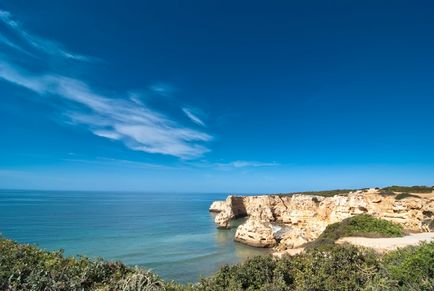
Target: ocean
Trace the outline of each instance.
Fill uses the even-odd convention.
[[[138,265],[154,271],[166,280],[173,280],[184,283],[197,281],[200,277],[212,274],[225,264],[237,263],[251,256],[267,253],[268,250],[249,247],[233,241],[235,230],[217,230],[213,222],[214,214],[207,212],[212,201],[226,199],[226,194],[145,193],[131,192],[34,191],[24,190],[0,190],[0,234],[7,238],[23,243],[31,243],[48,250],[63,249],[65,254],[69,256],[82,255],[120,261],[129,265]]]

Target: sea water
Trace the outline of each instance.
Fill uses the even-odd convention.
[[[233,241],[235,229],[227,230],[217,230],[213,221],[214,214],[207,212],[212,201],[225,199],[227,194],[213,194],[105,192],[42,191],[14,190],[0,190],[0,234],[7,238],[23,243],[31,243],[48,250],[64,249],[65,255],[82,255],[120,261],[129,265],[138,265],[154,271],[165,279],[181,282],[193,282],[218,270],[222,265],[237,263],[251,256],[265,254],[267,250],[249,247]]]

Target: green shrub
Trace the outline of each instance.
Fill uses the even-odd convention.
[[[389,186],[381,189],[377,187],[376,190],[379,190],[381,195],[388,196],[395,195],[395,192],[410,193],[430,193],[434,191],[434,186]],[[297,194],[311,195],[327,197],[332,197],[336,195],[342,195],[346,196],[351,192],[363,190],[367,190],[369,188],[363,188],[359,189],[340,189],[320,191],[315,191],[295,192],[289,193],[273,194],[276,195],[285,196]]]
[[[391,282],[395,284],[399,287],[406,290],[434,290],[434,243],[426,243],[416,247],[412,246],[405,248],[386,254],[383,259],[383,264],[386,276],[390,278]]]
[[[274,261],[268,257],[260,257],[249,260],[243,264],[232,266],[226,266],[214,275],[203,279],[189,290],[269,290],[389,290],[432,290],[434,274],[434,243],[413,247],[409,247],[388,253],[384,258],[366,249],[356,247],[349,245],[334,245],[327,249],[313,249],[301,254],[291,257],[287,257]]]
[[[416,195],[415,195],[408,193],[401,193],[397,195],[396,195],[395,199],[397,200],[401,200],[407,198],[420,198]]]
[[[293,257],[288,257],[278,260],[273,260],[268,257],[260,257],[249,260],[243,264],[230,267],[226,266],[213,276],[202,280],[198,286],[196,286],[197,290],[357,290],[366,285],[372,280],[379,269],[379,265],[374,254],[368,251],[359,249],[352,246],[347,245],[345,246],[335,246],[331,249],[326,251],[313,250],[305,254],[297,255]]]
[[[62,251],[52,252],[43,251],[34,246],[25,244],[19,244],[12,241],[0,238],[0,290],[109,290],[113,290],[119,283],[128,279],[132,274],[138,274],[147,275],[147,283],[151,286],[158,286],[159,280],[157,276],[149,272],[142,270],[138,271],[123,264],[118,262],[109,262],[99,259],[93,260],[83,257],[64,257]]]
[[[289,290],[419,290],[433,290],[434,282],[434,243],[428,243],[415,247],[409,247],[388,253],[383,257],[366,249],[347,245],[332,245],[327,248],[310,249],[305,253],[277,260],[269,256],[254,257],[241,264],[223,267],[214,275],[202,279],[197,284],[181,285],[174,282],[163,281],[155,274],[139,268],[126,267],[122,264],[84,258],[64,258],[62,252],[47,252],[30,245],[22,245],[0,237],[0,290],[122,290],[127,291],[162,290],[183,291],[254,290],[272,291]],[[365,222],[359,218],[353,229],[358,230]]]
[[[231,266],[225,266],[215,275],[209,278],[202,279],[200,283],[199,290],[259,290],[262,286],[271,284],[273,281],[273,272],[276,266],[276,261],[270,256],[258,256],[247,260],[242,264]]]
[[[398,186],[394,185],[396,186],[391,186],[382,188],[381,190],[384,191],[396,192],[411,193],[430,193],[434,191],[434,186]]]
[[[392,191],[388,189],[384,190],[386,189],[381,189],[380,191],[380,195],[385,196],[394,196],[396,195],[395,192]]]
[[[404,236],[404,229],[399,225],[386,220],[375,218],[369,215],[363,214],[348,218],[336,223],[328,225],[324,231],[315,241],[305,244],[305,248],[328,247],[333,245],[335,241],[342,237],[351,236],[376,237],[395,237]]]
[[[311,195],[327,197],[332,197],[336,195],[348,195],[350,192],[355,191],[357,190],[353,189],[337,189],[335,190],[316,191],[313,191],[301,192],[297,194]],[[295,194],[297,193],[292,193]]]
[[[160,290],[164,289],[164,282],[160,280],[156,274],[142,270],[143,269],[136,268],[133,273],[128,275],[116,284],[116,289],[124,291],[149,291]]]

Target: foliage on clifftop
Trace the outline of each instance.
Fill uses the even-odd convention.
[[[382,257],[368,250],[355,247],[350,245],[334,246],[328,249],[312,249],[303,254],[276,260],[269,257],[255,257],[242,264],[224,267],[215,275],[202,280],[196,287],[197,290],[296,290],[431,290],[434,286],[434,243],[413,247],[408,247],[402,250],[392,252]]]
[[[395,197],[396,200],[401,200],[407,198],[419,198],[419,196],[408,193],[399,193],[401,194],[397,194]]]
[[[396,186],[391,186],[380,189],[383,191],[399,192],[406,193],[430,193],[434,191],[434,186],[398,186],[394,185]]]
[[[163,285],[162,281],[153,273],[141,269],[128,267],[121,263],[117,262],[108,262],[100,259],[96,260],[91,260],[84,257],[64,257],[62,251],[50,252],[44,251],[34,246],[26,244],[20,244],[0,237],[0,290],[118,290],[137,290],[135,289],[124,289],[129,287],[127,286],[145,285],[150,288],[146,290],[159,290]]]
[[[306,244],[306,248],[326,247],[334,244],[334,242],[340,238],[350,236],[377,237],[398,237],[404,235],[404,230],[402,226],[389,221],[373,217],[369,215],[363,214],[348,218],[336,223],[328,225],[322,234],[314,241]]]
[[[385,187],[379,190],[382,195],[394,195],[398,193],[399,193],[395,198],[399,200],[404,198],[411,197],[419,197],[411,194],[409,193],[430,193],[434,191],[434,186],[388,186],[390,187]]]
[[[430,193],[434,191],[434,186],[388,186],[381,189],[377,188],[381,194],[386,195],[395,195],[395,193]],[[285,194],[278,194],[283,196],[297,194],[311,195],[327,197],[332,197],[336,195],[346,195],[352,192],[360,190],[366,190],[369,188],[364,188],[360,189],[340,189],[320,191],[316,191],[296,192]]]
[[[156,290],[210,290],[271,290],[400,290],[431,290],[434,285],[434,243],[411,247],[389,253],[382,257],[375,254],[371,251],[348,245],[336,246],[326,249],[312,249],[303,254],[276,260],[270,256],[254,257],[241,264],[223,267],[215,274],[205,278],[193,285],[182,285],[171,282],[164,282],[156,275],[142,269],[128,267],[122,264],[84,258],[64,258],[61,252],[47,252],[30,245],[21,245],[9,240],[0,238],[0,290],[129,290],[133,291]]]
[[[297,194],[310,195],[311,195],[327,197],[332,197],[336,195],[346,195],[353,191],[356,191],[356,189],[337,189],[333,190],[315,191],[295,192],[284,194],[278,194],[276,195],[285,196]]]
[[[316,191],[301,192],[300,194],[309,195],[313,195],[327,197],[332,197],[336,195],[345,195],[349,193],[350,192],[355,191],[357,190],[345,189],[337,189],[335,190]]]

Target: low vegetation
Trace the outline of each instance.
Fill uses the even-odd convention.
[[[108,262],[100,259],[96,260],[91,260],[84,257],[64,257],[62,251],[50,252],[44,251],[34,246],[26,244],[19,244],[10,240],[0,238],[0,290],[119,290],[146,290],[144,289],[132,289],[129,287],[140,286],[147,286],[149,290],[160,290],[163,284],[159,277],[153,273],[137,268],[128,267],[121,263],[117,262]]]
[[[335,190],[317,191],[303,192],[299,194],[309,195],[313,195],[327,197],[331,197],[337,195],[345,195],[349,193],[350,192],[355,191],[357,190],[345,189],[339,189]]]
[[[278,260],[274,260],[268,257],[259,257],[251,259],[242,264],[233,266],[226,266],[213,276],[202,280],[197,286],[200,290],[392,290],[431,290],[434,286],[434,244],[431,243],[392,252],[383,257],[379,256],[371,251],[348,245],[336,246],[326,250],[322,249],[313,249],[303,254]]]
[[[397,194],[395,198],[397,200],[401,200],[407,198],[419,198],[419,196],[408,193],[399,193],[401,194]]]
[[[316,191],[296,192],[284,194],[278,194],[284,196],[289,195],[300,194],[307,195],[311,195],[327,197],[332,197],[336,195],[346,195],[353,191],[362,190],[364,189],[337,189],[333,190],[317,191]]]
[[[429,244],[423,244],[417,247],[413,246],[408,247],[386,254],[382,259],[382,264],[387,272],[387,276],[390,281],[395,282],[396,285],[409,287],[406,290],[434,290],[434,243]]]
[[[328,247],[334,245],[335,241],[343,237],[353,236],[374,237],[398,237],[404,235],[404,229],[399,225],[386,220],[381,219],[370,216],[370,215],[363,214],[348,218],[336,223],[328,225],[324,232],[314,241],[306,244],[306,248]]]
[[[400,194],[420,193],[430,193],[434,191],[434,186],[390,186],[382,188],[376,188],[384,196]],[[281,195],[291,195],[296,194],[313,195],[327,197],[332,197],[336,195],[346,195],[352,192],[360,190],[366,190],[369,188],[363,188],[359,189],[340,189],[320,191],[292,192],[294,193],[280,194]],[[409,195],[405,197],[410,197]]]
[[[434,243],[425,244],[415,247],[409,247],[380,256],[369,250],[347,245],[332,245],[328,248],[313,248],[302,254],[277,260],[269,256],[254,257],[241,264],[223,267],[214,275],[201,279],[197,284],[185,285],[163,281],[156,275],[143,269],[128,267],[120,263],[107,262],[102,260],[90,260],[86,258],[65,258],[61,252],[51,252],[43,251],[34,246],[18,244],[12,241],[0,238],[0,290],[133,290],[137,291],[146,290],[249,290],[378,290],[431,290],[434,286]]]
[[[392,192],[397,193],[395,192],[402,193],[430,193],[434,191],[434,186],[390,186],[381,189],[382,192],[386,192],[387,193]]]

